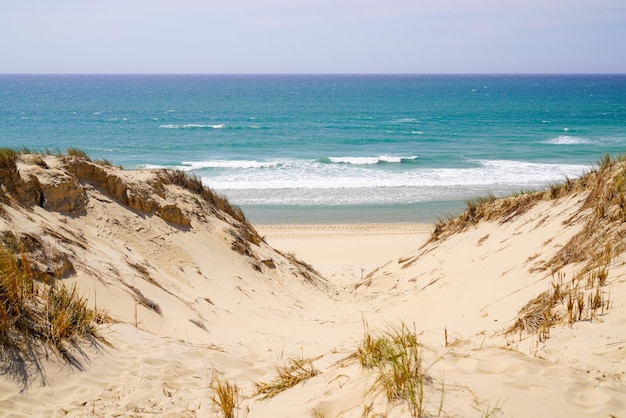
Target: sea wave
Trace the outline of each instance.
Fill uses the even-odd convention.
[[[232,170],[241,169],[245,170],[267,168],[276,168],[282,166],[283,162],[277,161],[269,161],[265,162],[252,160],[218,160],[194,161],[184,161],[178,164],[161,165],[149,164],[144,165],[138,168],[155,169],[162,169],[162,168],[179,170],[184,171],[190,171],[208,169],[228,169]]]
[[[373,165],[385,163],[401,163],[412,162],[418,159],[418,156],[410,156],[406,157],[400,156],[382,155],[375,157],[358,157],[354,156],[338,157],[328,157],[320,159],[319,162],[324,163],[349,164],[352,165]]]
[[[592,141],[587,138],[581,137],[577,137],[566,135],[560,135],[560,136],[543,141],[543,143],[547,144],[556,145],[569,145],[588,144]]]
[[[186,161],[166,167],[187,171],[192,171],[201,178],[206,185],[224,194],[236,204],[247,205],[306,205],[387,204],[458,200],[491,193],[503,195],[526,190],[545,188],[552,183],[580,176],[590,169],[587,165],[555,164],[508,160],[468,160],[463,167],[405,167],[401,164],[380,164],[326,163],[310,159],[238,160],[218,159],[197,161]],[[145,168],[164,168],[155,166]]]
[[[198,173],[210,187],[227,190],[244,189],[266,190],[275,189],[340,189],[344,188],[373,189],[394,187],[433,188],[449,188],[460,187],[468,189],[479,187],[505,187],[511,190],[545,187],[552,182],[579,176],[587,170],[588,166],[565,164],[549,164],[502,160],[479,160],[473,162],[474,167],[452,168],[427,168],[406,170],[386,169],[384,165],[371,166],[340,164],[325,164],[313,161],[238,162],[236,167],[231,163],[224,162],[219,168],[240,168],[240,170],[220,170],[216,172],[202,170]],[[261,176],[257,168],[269,168]]]
[[[260,176],[257,170],[234,172],[216,176],[201,176],[204,183],[226,195],[233,203],[240,205],[279,205],[322,206],[398,204],[409,204],[431,201],[460,201],[490,193],[503,196],[524,190],[533,190],[545,188],[551,183],[582,175],[589,167],[580,165],[558,164],[547,164],[502,160],[478,160],[475,167],[455,168],[428,168],[412,170],[387,170],[360,166],[309,164],[285,170],[271,170]]]
[[[222,169],[250,169],[273,168],[281,167],[285,162],[277,161],[267,161],[245,160],[206,160],[208,161],[186,162],[182,163],[184,167],[187,167],[192,170],[207,169],[215,168]]]
[[[225,126],[225,124],[165,124],[160,126],[160,128],[165,129],[223,129]]]

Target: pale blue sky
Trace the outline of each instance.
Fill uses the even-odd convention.
[[[0,0],[0,73],[352,73],[626,73],[626,0],[274,0],[97,0]]]

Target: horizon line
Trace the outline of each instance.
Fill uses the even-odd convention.
[[[189,72],[0,72],[0,76],[97,76],[586,76],[596,76],[600,75],[613,76],[619,76],[626,75],[626,72],[416,72],[414,73],[408,72],[300,72]]]

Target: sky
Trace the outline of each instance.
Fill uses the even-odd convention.
[[[307,73],[413,73],[626,73],[626,0],[211,0],[0,0],[0,73]]]

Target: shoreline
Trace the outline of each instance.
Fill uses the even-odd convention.
[[[250,222],[255,225],[313,225],[344,224],[359,225],[400,224],[404,225],[417,224],[432,224],[443,218],[460,215],[465,209],[466,201],[423,202],[408,204],[392,204],[378,205],[374,204],[352,205],[322,206],[263,205],[251,205],[241,204],[225,194],[229,201],[241,208]]]
[[[425,234],[429,234],[434,226],[434,223],[422,223],[326,223],[314,224],[310,223],[288,224],[255,224],[254,226],[261,235],[266,235],[273,238],[319,236],[341,236],[364,235],[387,235]]]

